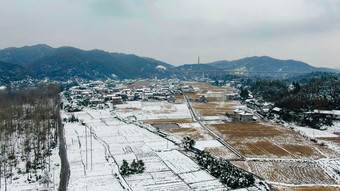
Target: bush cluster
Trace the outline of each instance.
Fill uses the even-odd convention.
[[[255,179],[252,174],[249,173],[234,166],[228,161],[221,159],[217,159],[213,157],[208,153],[207,152],[204,152],[196,154],[196,159],[198,160],[198,164],[208,171],[211,175],[218,179],[224,184],[225,184],[229,187],[236,189],[237,188],[243,188],[248,187],[254,184],[255,180]]]
[[[120,168],[120,174],[123,176],[127,176],[131,174],[139,174],[144,172],[145,168],[144,162],[141,160],[133,160],[133,161],[130,166],[126,160],[123,160],[123,162]]]

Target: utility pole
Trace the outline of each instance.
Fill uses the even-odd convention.
[[[87,152],[87,129],[86,125],[84,125],[85,129],[85,140],[86,154],[86,160],[85,158],[86,162],[86,166],[85,168],[87,171],[88,164],[87,157],[88,159],[87,155],[88,157]]]
[[[55,171],[54,167],[55,169],[54,165],[52,169],[53,169],[53,190],[55,191]]]
[[[4,165],[4,175],[5,187],[5,191],[7,191],[7,181],[6,178],[7,180],[6,176],[7,172],[6,171],[6,167],[5,163],[3,163]]]
[[[2,163],[2,159],[0,155],[0,191],[1,189],[1,171]]]
[[[90,127],[90,134],[91,132],[90,136],[90,140],[91,154],[91,172],[92,170],[92,163],[93,165],[92,161],[93,157],[92,159],[92,135],[93,137],[92,131],[92,127]]]

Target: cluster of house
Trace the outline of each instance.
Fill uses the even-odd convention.
[[[340,120],[340,110],[314,110],[313,113],[315,113],[326,116],[326,115],[331,116],[333,120]]]
[[[263,102],[265,103],[258,102],[257,100],[253,99],[247,99],[245,102],[248,107],[254,110],[256,110],[257,113],[261,115],[266,115],[270,112],[275,115],[279,116],[281,113],[281,111],[282,109],[278,107],[275,107],[273,103]],[[309,113],[313,113],[322,115],[327,116],[325,115],[332,117],[333,120],[340,120],[340,110],[315,110],[311,112],[306,112]]]
[[[104,104],[108,102],[112,103],[114,105],[121,104],[125,101],[141,100],[146,101],[151,99],[158,100],[166,100],[172,103],[176,102],[176,98],[171,95],[181,93],[181,87],[178,80],[154,80],[153,85],[149,85],[145,87],[142,87],[137,89],[133,87],[129,88],[125,88],[130,84],[136,82],[123,82],[115,81],[113,86],[112,82],[109,83],[100,81],[80,84],[82,85],[72,87],[64,93],[65,97],[69,100],[69,108],[77,110],[82,106],[89,106],[96,107]]]

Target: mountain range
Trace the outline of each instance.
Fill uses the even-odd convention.
[[[208,71],[234,70],[248,72],[266,71],[271,72],[308,72],[321,71],[334,72],[337,70],[326,68],[319,68],[313,67],[303,62],[291,60],[279,60],[265,56],[259,57],[249,57],[232,61],[218,61],[210,63],[200,64],[189,64],[175,67],[175,66],[150,58],[142,57],[131,54],[113,53],[107,52],[100,50],[91,50],[87,51],[71,47],[67,47],[53,48],[47,45],[40,44],[33,46],[27,46],[19,48],[8,48],[0,50],[0,83],[8,83],[14,80],[21,80],[26,78],[41,79],[49,78],[48,79],[64,81],[71,79],[78,78],[90,80],[114,78],[118,79],[155,78],[170,78],[175,72],[177,77],[181,77],[182,74],[191,70]]]

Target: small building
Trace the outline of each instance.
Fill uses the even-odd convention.
[[[119,104],[123,104],[123,102],[122,97],[118,96],[114,96],[116,97],[112,97],[112,104],[115,105]]]
[[[237,100],[239,96],[238,97],[238,93],[229,93],[231,94],[226,94],[225,96],[225,100]]]
[[[174,96],[170,95],[167,99],[167,102],[171,103],[175,103],[176,99]]]
[[[206,92],[206,97],[222,98],[223,98],[224,94],[223,96],[224,93],[223,92],[210,91]]]
[[[88,101],[92,104],[99,104],[103,102],[102,100],[95,98],[93,98]]]
[[[274,107],[272,110],[272,112],[275,114],[279,114],[277,115],[281,114],[282,109],[278,107]]]
[[[207,98],[203,95],[201,95],[199,99],[196,101],[200,102],[204,102],[204,103],[208,102]]]
[[[314,113],[317,113],[324,116],[328,115],[331,116],[333,120],[340,120],[340,110],[314,110]]]
[[[195,89],[191,86],[183,86],[182,89],[183,92],[186,93],[195,93]]]
[[[153,99],[154,97],[154,93],[152,92],[143,92],[142,97],[143,100]]]
[[[240,109],[237,109],[235,110],[234,111],[233,117],[234,121],[241,122],[250,122],[254,121],[253,116],[254,115],[244,110]]]

